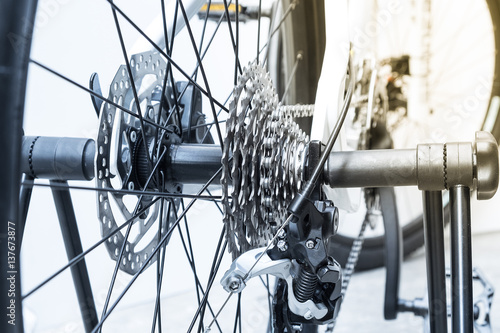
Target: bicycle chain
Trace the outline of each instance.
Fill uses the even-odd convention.
[[[260,66],[254,63],[245,68],[238,79],[229,108],[229,114],[226,124],[226,135],[223,148],[221,181],[222,187],[222,202],[228,247],[234,258],[251,249],[266,245],[286,217],[286,208],[293,197],[301,187],[303,175],[304,149],[309,139],[292,118],[312,116],[314,106],[279,106],[278,98],[268,73]]]
[[[357,238],[353,242],[343,273],[342,287],[341,292],[342,297],[345,299],[346,292],[353,274],[358,262],[359,256],[362,250],[365,238],[366,227],[369,226],[373,229],[375,226],[373,223],[373,212],[380,209],[379,198],[374,197],[369,189],[365,189],[365,199],[367,207],[367,211],[364,219],[362,223]],[[325,333],[333,333],[336,323],[336,318],[332,323],[328,324]]]

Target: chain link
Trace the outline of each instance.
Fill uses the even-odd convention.
[[[365,189],[365,198],[367,210],[359,232],[357,237],[353,242],[343,273],[343,277],[341,293],[342,297],[345,299],[346,292],[355,269],[364,243],[364,234],[367,226],[369,226],[373,229],[375,227],[374,222],[381,216],[380,211],[380,199],[378,194],[374,193],[372,189]],[[336,320],[328,325],[324,333],[331,333],[334,331]]]

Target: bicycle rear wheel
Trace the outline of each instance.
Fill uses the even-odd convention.
[[[30,68],[24,130],[30,141],[31,150],[37,143],[39,135],[89,137],[97,138],[97,187],[73,180],[67,183],[35,181],[24,234],[22,255],[23,289],[22,311],[20,288],[17,295],[17,318],[29,330],[63,329],[70,326],[88,331],[101,331],[95,325],[102,325],[104,331],[160,330],[168,326],[183,330],[202,330],[207,326],[222,332],[239,329],[270,329],[272,282],[264,280],[249,285],[243,294],[232,298],[227,306],[223,305],[226,294],[217,283],[223,268],[229,266],[224,233],[218,213],[220,196],[216,187],[170,183],[165,197],[146,184],[153,177],[156,186],[162,183],[161,176],[150,170],[148,176],[115,183],[121,176],[119,162],[110,154],[108,159],[106,142],[120,142],[103,134],[102,128],[132,123],[126,114],[144,112],[135,137],[128,131],[124,140],[144,140],[136,148],[152,144],[144,133],[154,130],[195,144],[206,141],[200,137],[211,136],[222,146],[221,133],[224,129],[225,104],[244,65],[260,54],[262,63],[270,18],[262,17],[260,32],[257,21],[234,13],[236,7],[203,9],[208,19],[192,17],[176,38],[173,32],[190,13],[192,0],[165,8],[162,0],[152,11],[144,11],[142,4],[95,1],[91,3],[56,4],[52,7],[40,2],[37,21],[15,11],[1,11],[15,22],[24,22],[28,37],[36,26],[31,61],[28,57],[31,43],[22,44],[24,56],[14,65],[8,62],[5,66],[20,74],[16,84],[5,83],[8,88],[16,88],[17,107],[2,115],[2,125],[22,114],[26,71]],[[70,189],[74,204],[63,204],[62,210],[74,208],[79,219],[77,225],[84,252],[66,260],[57,224],[57,216],[49,197],[49,187],[55,192]],[[131,42],[141,37],[143,29],[153,18],[154,11],[176,17],[173,25],[163,24],[167,48],[163,52],[147,41],[153,51],[136,56],[130,53]],[[82,302],[74,292],[68,268],[82,262],[81,257],[86,259],[92,290],[82,296],[95,302],[97,318],[79,307]],[[295,27],[319,19],[301,11],[322,8],[313,2],[294,9],[291,2],[283,1],[283,16],[288,8],[293,9],[282,23]],[[5,152],[11,161],[19,161],[22,124],[20,120],[15,133],[7,132],[16,149]],[[14,181],[10,188],[15,193],[1,203],[16,206],[19,175],[9,169],[1,174]],[[160,118],[162,127],[145,110],[162,110],[162,102],[172,110],[167,118]],[[108,19],[98,27],[85,25],[93,13],[106,11]],[[191,102],[193,111],[186,128],[176,98],[185,112]],[[36,7],[36,1],[12,2],[13,8]],[[309,44],[308,64],[317,65],[316,53]],[[93,74],[90,93],[84,83],[94,71],[99,73],[101,85]],[[295,59],[299,45],[284,52],[283,56]],[[1,331],[23,331],[22,324],[12,328],[6,324]],[[148,235],[141,228],[149,229],[153,234],[146,243],[140,241]],[[242,52],[243,44],[253,44],[249,52]],[[111,192],[123,191],[126,195],[112,197]],[[181,128],[187,136],[176,132],[171,125]],[[9,47],[5,47],[12,59],[16,52]],[[100,84],[105,92],[109,84],[109,96],[97,89]],[[154,126],[141,132],[144,122]],[[99,215],[98,224],[86,223]],[[23,217],[8,217],[21,224]],[[99,209],[91,208],[89,201],[94,207],[96,194]],[[83,24],[84,28],[72,28],[70,24]],[[24,180],[23,187],[31,187],[30,180]],[[216,62],[225,66],[201,66]],[[152,82],[157,85],[157,90],[147,87]],[[183,93],[191,94],[189,99],[180,98]],[[120,110],[124,110],[123,121],[119,120]],[[110,34],[101,32],[105,28],[112,29]],[[320,74],[317,68],[315,74],[303,74],[312,77]],[[187,200],[199,201],[194,207]],[[276,17],[274,22],[280,22],[284,17]],[[221,48],[228,57],[221,58]],[[50,315],[56,307],[58,316]],[[127,92],[120,97],[115,91]],[[101,115],[96,122],[95,111]],[[138,220],[143,225],[135,229]],[[188,283],[185,276],[193,276]],[[2,291],[9,288],[2,283]],[[316,30],[308,36],[316,36]],[[2,193],[8,190],[2,185]]]

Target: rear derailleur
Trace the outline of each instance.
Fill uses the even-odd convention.
[[[292,215],[290,222],[280,229],[274,240],[273,246],[254,249],[246,252],[237,258],[233,263],[222,279],[221,284],[228,292],[239,293],[244,289],[248,280],[254,277],[266,274],[272,275],[278,278],[273,304],[273,325],[281,332],[301,332],[303,327],[309,324],[317,325],[332,322],[337,316],[341,301],[342,274],[340,264],[333,259],[333,245],[332,238],[337,230],[339,217],[338,210],[331,201],[325,200],[312,201],[308,199],[300,200],[300,193],[291,203],[288,210]]]

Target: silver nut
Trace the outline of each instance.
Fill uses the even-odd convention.
[[[278,233],[278,238],[282,239],[285,238],[286,234],[286,231],[283,229],[281,229]]]
[[[280,239],[277,243],[277,246],[280,251],[283,252],[287,250],[288,246],[286,242],[287,241],[281,240]]]
[[[135,143],[134,142],[136,141],[137,137],[137,133],[135,131],[131,131],[130,134],[130,138],[131,142]]]
[[[238,292],[241,286],[241,280],[240,278],[236,276],[232,276],[229,280],[228,283],[228,287],[231,292]]]
[[[308,249],[313,249],[315,247],[316,243],[314,240],[310,239],[308,240],[307,240],[305,244]]]

